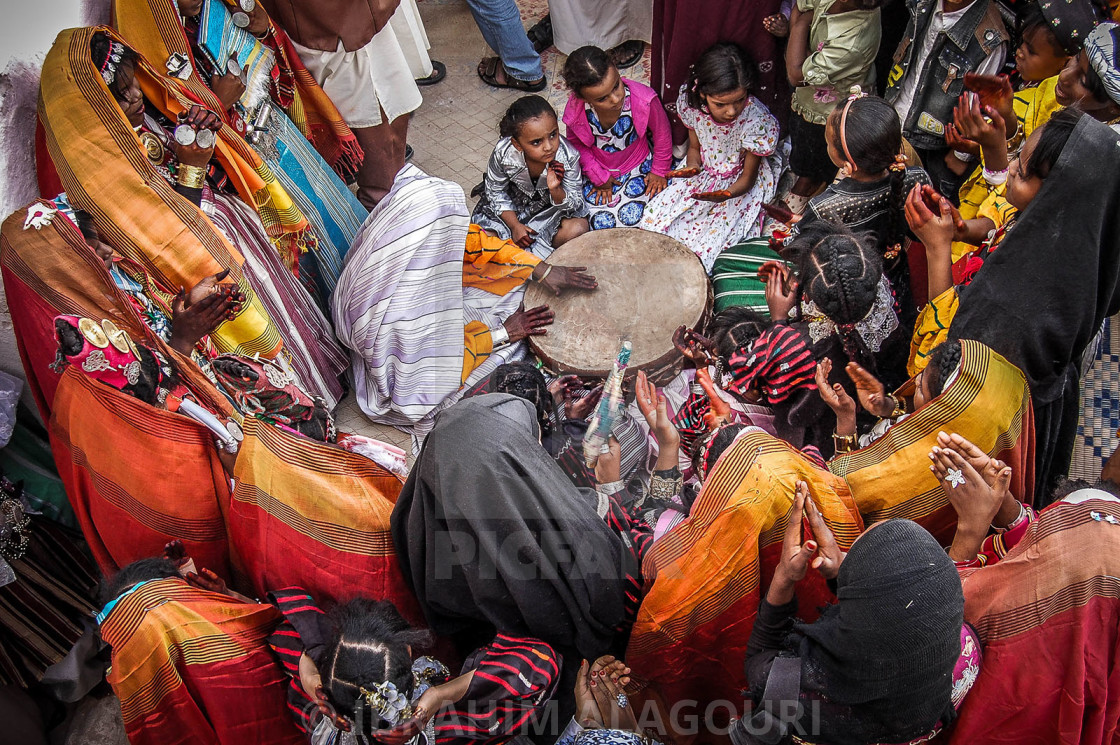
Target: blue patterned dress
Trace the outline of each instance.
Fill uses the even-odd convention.
[[[606,205],[594,205],[593,185],[585,177],[583,187],[583,195],[590,211],[589,222],[592,230],[619,227],[635,227],[641,221],[648,198],[645,194],[647,178],[652,166],[652,147],[651,152],[643,162],[627,173],[614,175],[619,182],[613,189],[611,202]],[[622,111],[614,125],[610,129],[605,129],[590,104],[585,104],[586,114],[597,147],[607,153],[619,152],[633,143],[638,137],[632,116],[629,90],[627,89]]]

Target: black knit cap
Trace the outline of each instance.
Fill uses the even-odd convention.
[[[1041,0],[1038,5],[1044,17],[1059,44],[1067,54],[1074,55],[1080,51],[1086,37],[1092,29],[1100,23],[1103,17],[1100,7],[1092,0]]]

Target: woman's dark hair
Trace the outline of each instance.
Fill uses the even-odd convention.
[[[538,95],[528,95],[517,99],[508,108],[499,125],[499,132],[501,137],[511,137],[516,138],[522,124],[530,120],[546,115],[551,115],[555,120],[556,112],[546,99]]]
[[[1047,178],[1059,159],[1073,131],[1084,114],[1073,107],[1067,107],[1051,117],[1043,127],[1036,146],[1027,161],[1020,164],[1023,178],[1037,177],[1041,179]]]
[[[693,443],[690,449],[690,457],[693,472],[701,481],[708,475],[707,470],[711,468],[734,441],[737,436],[745,429],[746,425],[739,423],[724,425],[710,440],[706,437],[699,437]]]
[[[107,34],[99,32],[94,34],[90,42],[91,52],[91,60],[99,69],[109,55],[110,45],[114,42]],[[134,67],[138,57],[137,53],[128,46],[124,44],[121,62],[116,66],[118,71],[127,65]],[[118,101],[124,97],[120,85],[120,78],[119,73],[113,83],[108,86],[111,92]]]
[[[74,221],[83,237],[88,241],[99,240],[99,233],[93,218],[88,212],[76,208],[73,212]]]
[[[740,349],[754,342],[772,323],[751,307],[733,306],[715,315],[708,326],[709,337],[716,345],[718,355],[725,360]]]
[[[534,404],[543,436],[551,430],[551,418],[553,411],[552,397],[543,374],[535,365],[528,361],[524,360],[500,365],[492,374],[489,387],[491,392],[507,393],[526,400]]]
[[[578,95],[582,89],[600,84],[604,79],[610,69],[614,66],[606,52],[599,47],[588,45],[579,48],[569,55],[562,69],[562,75],[567,86]]]
[[[831,144],[838,152],[850,157],[861,171],[872,174],[889,169],[890,191],[887,229],[880,239],[882,251],[894,250],[905,238],[907,227],[904,211],[906,194],[905,189],[906,174],[905,163],[900,157],[902,146],[902,124],[893,106],[878,96],[866,96],[850,102],[844,100],[831,114],[833,140]],[[841,119],[847,106],[847,116],[844,122],[844,142],[841,141]]]
[[[1054,490],[1048,503],[1052,503],[1061,500],[1075,492],[1084,489],[1098,489],[1120,499],[1120,485],[1112,481],[1101,479],[1094,483],[1080,479],[1060,478],[1057,482]]]
[[[694,109],[702,109],[705,103],[703,96],[725,94],[741,89],[750,94],[754,92],[756,81],[755,64],[748,54],[737,44],[729,42],[720,42],[707,49],[693,65],[688,79],[687,104]]]
[[[938,396],[943,392],[946,383],[953,373],[960,366],[962,357],[962,348],[959,340],[951,339],[941,343],[933,349],[928,358],[925,374],[925,378],[932,398]]]
[[[367,736],[381,725],[379,716],[371,712],[367,701],[361,692],[362,687],[368,690],[384,682],[391,682],[403,696],[409,697],[413,689],[412,660],[409,647],[426,647],[433,641],[430,632],[411,628],[391,602],[356,599],[335,609],[329,616],[336,632],[324,651],[320,670],[323,687],[333,705],[352,720]]]
[[[143,581],[180,577],[178,571],[171,561],[163,557],[152,557],[138,560],[122,568],[110,579],[103,581],[99,595],[99,602],[104,606],[119,596],[126,590]]]
[[[804,228],[787,246],[799,263],[798,308],[803,297],[811,300],[837,327],[837,331],[848,358],[874,373],[878,370],[874,357],[863,341],[855,325],[866,316],[874,304],[882,276],[882,257],[865,237],[858,236],[843,226],[826,220],[816,220]]]

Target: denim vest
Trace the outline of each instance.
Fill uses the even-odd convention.
[[[900,96],[902,79],[908,75],[920,75],[911,107],[903,121],[903,134],[915,148],[942,149],[946,147],[944,136],[945,124],[952,120],[952,111],[964,89],[964,74],[975,70],[999,44],[1007,42],[1009,37],[997,0],[976,0],[956,23],[938,36],[922,70],[910,69],[938,5],[937,0],[908,0],[910,19],[904,36],[895,54],[884,98],[893,104]]]

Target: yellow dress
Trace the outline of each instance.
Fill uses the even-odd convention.
[[[1004,196],[1005,186],[992,187],[982,178],[982,166],[976,168],[960,189],[960,215],[965,220],[986,217],[994,222],[997,229],[1003,226],[1015,213],[1015,208],[1008,204]],[[1043,81],[1036,86],[1019,91],[1014,96],[1013,109],[1018,120],[1024,139],[1053,116],[1061,107],[1056,98],[1055,91],[1058,77],[1054,76]],[[952,244],[952,258],[954,262],[969,253],[978,250],[976,246],[959,241]]]

